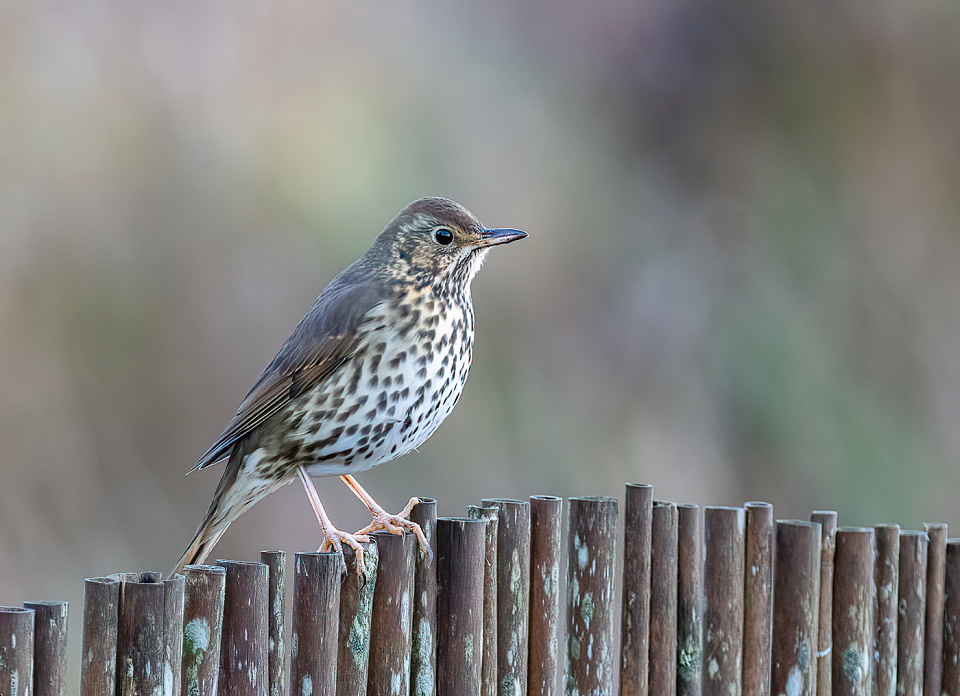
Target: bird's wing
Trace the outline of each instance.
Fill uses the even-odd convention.
[[[211,465],[228,455],[234,445],[278,412],[293,398],[310,388],[355,353],[358,346],[358,328],[371,309],[382,300],[382,294],[376,286],[332,283],[321,295],[273,360],[267,367],[244,399],[232,421],[215,442],[199,460],[191,472]]]

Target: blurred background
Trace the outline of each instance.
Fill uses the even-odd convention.
[[[709,505],[768,499],[779,517],[806,517],[812,508],[838,509],[841,524],[946,520],[960,530],[960,161],[960,4],[935,0],[914,3],[494,0],[478,4],[221,0],[134,2],[114,0],[8,0],[0,11],[0,603],[69,598],[77,628],[83,578],[121,570],[170,569],[206,510],[220,469],[184,476],[229,420],[249,387],[326,283],[362,252],[403,205],[425,194],[455,197],[491,226],[523,227],[530,239],[493,252],[474,286],[478,332],[473,373],[455,413],[421,451],[359,478],[389,510],[416,494],[432,495],[447,516],[486,496],[620,494],[627,480],[653,483],[657,497]],[[320,534],[300,487],[289,486],[248,512],[223,538],[215,557],[254,558],[261,548],[314,549]],[[348,530],[367,524],[367,512],[339,481],[325,479],[319,489],[334,520]]]

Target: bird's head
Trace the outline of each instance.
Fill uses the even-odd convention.
[[[380,234],[370,251],[381,266],[392,276],[420,287],[431,285],[464,290],[479,270],[490,247],[524,238],[526,233],[516,229],[483,227],[475,216],[458,203],[445,198],[429,197],[417,200],[405,207]]]

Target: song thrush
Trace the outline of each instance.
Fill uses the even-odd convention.
[[[175,569],[202,562],[232,521],[261,499],[299,476],[323,530],[323,550],[335,549],[342,554],[342,542],[352,546],[360,556],[366,532],[381,528],[400,534],[406,528],[415,532],[424,551],[429,550],[419,526],[405,518],[418,500],[412,499],[401,515],[388,515],[351,475],[399,457],[422,444],[451,412],[463,389],[472,360],[474,325],[471,285],[490,247],[526,237],[521,230],[484,228],[473,214],[454,201],[433,197],[416,200],[401,211],[359,259],[337,276],[326,288],[245,397],[231,423],[198,462],[194,470],[205,468],[225,458],[229,459],[207,514]],[[310,476],[339,476],[371,510],[373,523],[353,535],[336,529],[326,514]]]

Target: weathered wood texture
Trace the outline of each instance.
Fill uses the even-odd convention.
[[[924,696],[941,696],[941,683],[943,652],[943,628],[945,559],[948,528],[946,523],[926,523],[924,529],[928,536],[928,550],[925,619],[924,681],[923,692]]]
[[[263,550],[260,555],[260,562],[267,566],[269,575],[268,588],[268,682],[269,696],[285,696],[286,682],[286,642],[285,633],[286,597],[286,552],[282,550]]]
[[[769,696],[770,690],[773,594],[773,560],[774,526],[772,505],[765,502],[749,502],[744,505],[746,522],[745,543],[743,673],[743,696]]]
[[[0,606],[0,694],[7,696],[32,696],[33,690],[35,613],[31,608]]]
[[[921,696],[923,692],[924,648],[925,626],[928,537],[925,532],[902,530],[900,540],[898,642],[897,691],[898,696]]]
[[[622,696],[647,696],[649,687],[650,574],[652,519],[653,487],[647,484],[633,483],[626,485],[624,524],[624,547],[621,628],[620,691]]]
[[[699,696],[702,692],[703,611],[703,520],[701,507],[690,504],[679,504],[678,509],[678,586],[677,611],[677,696]]]
[[[405,696],[409,693],[411,656],[412,596],[414,589],[414,571],[417,542],[415,536],[408,532],[398,536],[381,530],[370,535],[377,543],[379,553],[377,576],[377,587],[374,595],[369,658],[367,696]]]
[[[817,696],[830,696],[832,688],[832,635],[831,631],[832,621],[833,566],[835,549],[835,536],[837,524],[837,515],[836,511],[821,510],[811,513],[811,521],[821,525],[820,599],[818,627],[817,680]]]
[[[724,696],[741,693],[744,583],[744,537],[745,529],[744,512],[742,508],[707,506],[704,515],[705,543],[705,597],[704,616],[703,693],[709,696]]]
[[[413,508],[410,519],[420,525],[431,549],[431,554],[422,553],[418,547],[415,559],[414,579],[412,645],[410,691],[413,696],[433,696],[436,692],[436,671],[437,575],[436,555],[437,551],[436,529],[437,513],[435,499],[420,496],[418,505]]]
[[[900,529],[897,524],[880,524],[875,527],[875,583],[877,600],[874,648],[874,672],[877,696],[896,696],[897,678],[899,578]]]
[[[439,592],[438,602],[437,689],[439,694],[462,694],[466,696],[479,696],[481,692],[484,576],[486,520],[481,519],[440,517],[437,521],[438,570]]]
[[[299,553],[295,554],[291,645],[290,692],[296,696],[311,696],[315,694],[334,694],[336,690],[341,570],[341,555],[336,552],[322,553]]]
[[[517,693],[527,693],[527,672],[530,580],[529,576],[530,550],[530,504],[526,501],[507,499],[482,499],[484,507],[495,506],[499,508],[497,554],[497,623],[498,659],[497,682],[499,696],[511,696]]]
[[[615,498],[597,497],[576,497],[569,500],[567,619],[567,693],[602,694],[612,693],[615,655],[614,650],[614,592],[616,565],[616,542],[618,503]]]
[[[677,681],[677,604],[678,582],[678,515],[676,503],[655,500],[652,511],[649,651],[649,688],[652,693],[670,696],[676,693]]]
[[[183,641],[181,670],[182,696],[197,696],[217,693],[219,677],[224,596],[225,590],[225,570],[222,566],[204,565],[189,565],[184,568],[185,588]]]
[[[68,603],[61,601],[33,601],[24,603],[25,608],[32,609],[35,613],[34,658],[33,691],[34,696],[65,696],[73,690],[67,688],[66,679],[68,620]]]
[[[874,683],[873,678],[875,623],[874,557],[875,553],[874,530],[870,528],[841,527],[835,531],[834,578],[832,620],[832,692],[835,696],[870,696]]]
[[[225,593],[222,626],[221,655],[218,696],[263,696],[268,693],[269,649],[269,568],[261,563],[226,560],[218,560],[216,564],[225,568]]]
[[[495,506],[486,507],[470,505],[468,509],[468,518],[484,521],[485,554],[484,559],[483,592],[482,659],[481,672],[481,696],[497,696],[498,649],[497,630],[498,615],[497,604],[497,548],[499,513],[499,508]]]
[[[336,696],[366,696],[370,647],[370,634],[372,619],[374,595],[376,589],[379,554],[377,545],[373,540],[363,544],[362,574],[357,572],[354,549],[344,546],[344,557],[348,573],[340,587],[337,676]]]
[[[550,696],[559,693],[562,667],[561,637],[563,632],[561,582],[563,502],[561,498],[550,496],[531,496],[530,501],[531,523],[530,602],[529,656],[528,661],[528,693],[532,696]]]
[[[945,578],[944,631],[943,660],[941,690],[947,696],[960,696],[960,539],[950,539],[947,544],[945,558]]]
[[[817,659],[821,554],[821,527],[819,523],[787,520],[778,520],[776,530],[774,581],[774,627],[772,649],[771,689],[774,694],[790,694],[794,696],[814,696],[817,692]]]
[[[119,605],[120,581],[114,577],[86,578],[84,586],[83,632],[81,654],[81,676],[80,693],[84,696],[115,696],[116,688],[116,670],[117,628]]]

